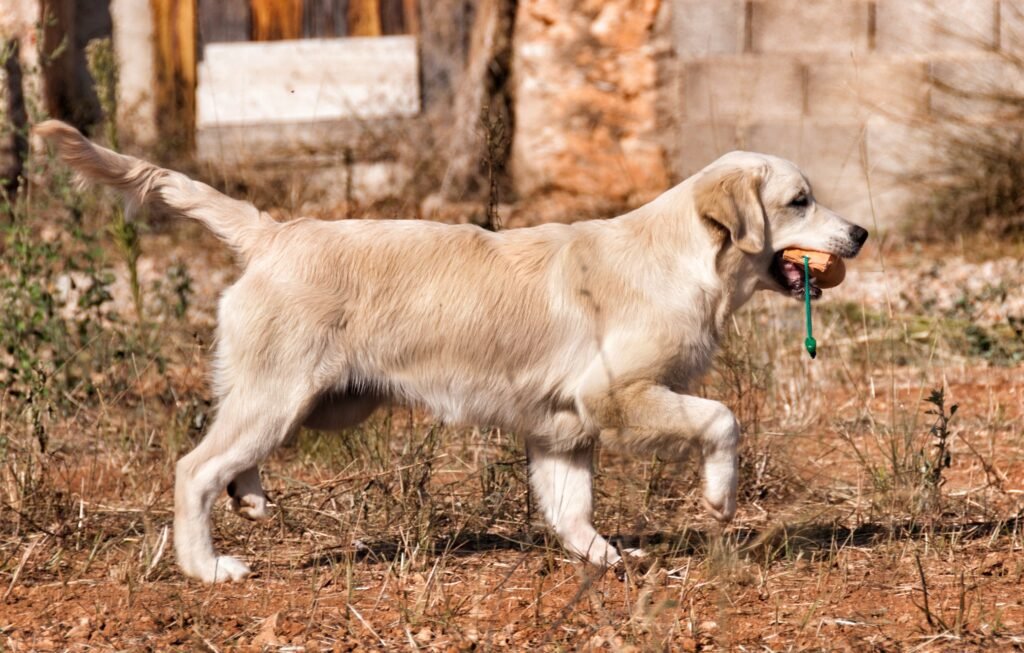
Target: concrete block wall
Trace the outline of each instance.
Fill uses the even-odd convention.
[[[903,181],[908,174],[926,172],[940,163],[942,154],[935,145],[937,130],[957,121],[1000,121],[1006,106],[978,96],[994,90],[1024,94],[1024,66],[1012,59],[1024,55],[1024,0],[672,0],[671,55],[664,62],[662,76],[675,82],[662,87],[679,96],[659,102],[667,134],[665,146],[674,176],[682,179],[731,149],[747,149],[777,154],[794,160],[809,176],[820,200],[867,226],[896,227],[912,194]]]

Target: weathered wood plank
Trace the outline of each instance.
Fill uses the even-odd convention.
[[[347,33],[346,3],[342,0],[306,0],[304,5],[303,30],[303,36],[308,38],[344,37]]]
[[[139,146],[147,149],[159,141],[156,99],[154,92],[154,83],[156,72],[156,61],[153,14],[150,3],[137,0],[111,0],[109,6],[113,22],[113,44],[118,64],[118,83],[117,122],[122,147]]]
[[[449,167],[440,193],[448,200],[463,200],[488,191],[492,181],[507,189],[510,185],[505,169],[509,154],[510,138],[513,127],[507,83],[510,72],[515,5],[514,0],[482,0],[477,4],[471,36],[468,60],[457,85],[454,102],[452,127],[450,135]],[[488,179],[482,161],[487,161],[497,176]],[[489,136],[482,123],[482,119],[491,125]]]
[[[379,0],[380,4],[380,16],[382,33],[386,35],[403,34],[407,33],[406,29],[403,0]]]
[[[418,13],[418,28],[416,32],[420,38],[421,71],[423,104],[426,111],[436,110],[446,113],[451,111],[455,89],[466,65],[475,5],[459,0],[430,0],[420,5]]]
[[[155,92],[157,113],[160,117],[161,130],[172,145],[188,149],[193,147],[196,110],[196,0],[150,0],[153,14],[156,52],[156,87]]]
[[[402,0],[405,25],[405,33],[414,35],[418,34],[420,30],[419,10],[417,0]]]
[[[414,116],[420,108],[417,43],[414,36],[390,36],[371,38],[330,39],[308,39],[284,42],[217,44],[207,46],[203,63],[199,71],[198,104],[198,124],[200,128],[224,125],[281,123],[359,118]]]
[[[201,44],[221,42],[249,41],[251,28],[251,14],[249,0],[206,0],[198,3],[198,16]]]
[[[382,34],[382,30],[380,10],[380,0],[349,0],[347,16],[348,20],[348,35],[353,36],[378,36]]]
[[[252,32],[251,37],[253,41],[265,41],[295,39],[302,37],[303,0],[251,0]]]

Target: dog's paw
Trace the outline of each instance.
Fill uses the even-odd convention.
[[[647,552],[640,548],[617,547],[620,553],[623,557],[634,561],[647,559],[649,555]]]
[[[644,575],[655,566],[655,558],[649,555],[640,549],[635,549],[621,548],[622,558],[611,567],[616,577],[619,581],[624,581],[628,577],[634,577],[638,575]]]
[[[187,576],[194,578],[205,583],[217,583],[242,580],[251,574],[250,568],[238,559],[228,556],[217,556],[201,561],[179,560],[182,569]]]
[[[230,506],[233,511],[244,518],[256,521],[266,519],[269,515],[268,502],[265,496],[261,495],[248,494],[241,497],[231,497]]]
[[[217,556],[212,563],[199,576],[202,581],[209,583],[217,583],[231,581],[238,581],[243,579],[251,574],[250,568],[245,564],[239,560],[230,556]]]
[[[714,503],[706,497],[702,501],[705,509],[718,521],[722,523],[728,523],[732,521],[736,511],[735,501],[731,501],[727,499],[718,504]]]

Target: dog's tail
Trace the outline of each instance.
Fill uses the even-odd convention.
[[[126,215],[130,218],[146,201],[155,202],[173,213],[200,221],[236,251],[245,263],[252,255],[254,249],[264,233],[278,224],[272,218],[249,203],[232,199],[203,183],[191,179],[184,175],[127,155],[120,154],[91,142],[72,126],[57,120],[48,120],[35,125],[33,131],[55,146],[63,162],[70,166],[83,179],[108,185],[122,194],[126,202]]]

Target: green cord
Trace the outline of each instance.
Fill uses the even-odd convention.
[[[805,256],[803,257],[805,277],[805,302],[806,324],[807,336],[804,343],[807,351],[813,360],[816,356],[816,341],[812,334],[811,297],[811,288],[809,266],[809,257]]]

